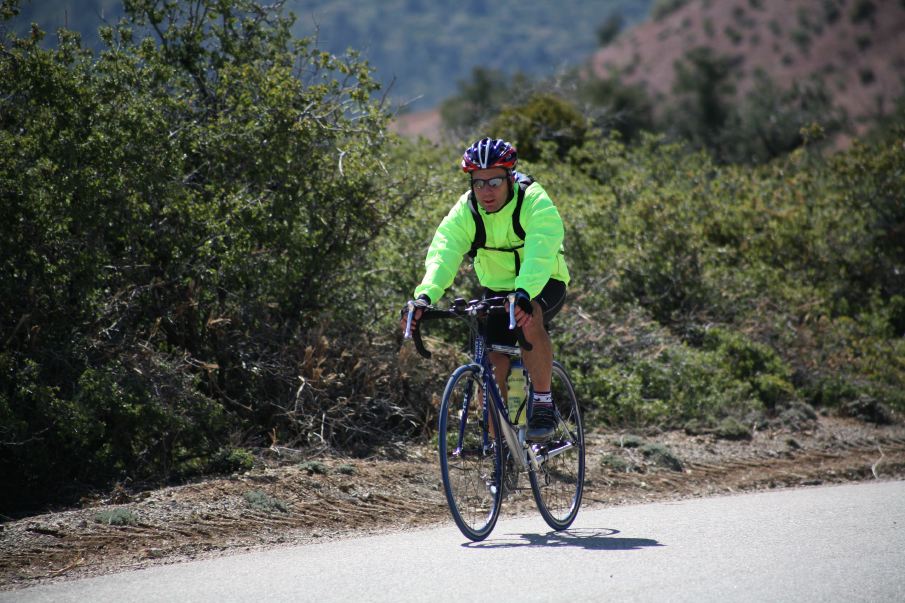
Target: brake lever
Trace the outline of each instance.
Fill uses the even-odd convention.
[[[404,339],[409,339],[413,340],[417,352],[423,357],[427,359],[431,358],[432,354],[425,347],[422,340],[419,329],[412,330],[412,324],[414,317],[416,306],[413,300],[408,300],[407,305],[408,311],[404,335]]]
[[[509,330],[516,330],[517,339],[521,348],[525,351],[530,351],[533,349],[533,345],[528,342],[525,337],[522,329],[517,327],[515,316],[515,300],[516,296],[515,293],[508,294],[509,310]]]
[[[409,300],[406,305],[408,309],[406,325],[404,335],[404,339],[412,339],[412,332],[411,327],[414,315],[415,309],[415,305],[413,300]]]

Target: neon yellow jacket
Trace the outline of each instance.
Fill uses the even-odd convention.
[[[533,298],[537,296],[551,277],[569,284],[570,277],[565,260],[562,243],[564,234],[563,224],[559,213],[549,196],[539,183],[535,182],[527,187],[521,210],[520,222],[525,234],[524,247],[518,250],[521,265],[517,277],[515,273],[515,257],[512,251],[479,249],[474,260],[474,267],[480,284],[494,291],[512,291],[522,288]],[[458,200],[436,230],[425,260],[426,274],[414,293],[415,297],[425,293],[433,303],[438,301],[452,283],[464,256],[470,251],[475,235],[475,222],[468,204],[469,193],[465,193]],[[489,214],[477,203],[485,227],[487,248],[514,248],[522,242],[513,231],[512,214],[516,208],[517,185],[513,190],[513,197],[499,211]]]

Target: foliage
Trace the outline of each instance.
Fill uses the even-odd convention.
[[[609,45],[622,31],[625,25],[625,20],[622,14],[618,12],[611,12],[601,25],[598,28],[596,33],[598,44],[602,47]]]
[[[735,417],[726,417],[715,427],[714,434],[719,438],[731,440],[750,440],[752,437],[751,429],[745,425]]]
[[[0,176],[4,219],[0,231],[0,322],[4,347],[0,351],[0,413],[4,417],[2,471],[9,481],[2,502],[42,500],[51,490],[65,497],[71,485],[102,484],[125,475],[138,479],[186,475],[205,470],[231,432],[276,432],[286,440],[309,439],[307,418],[316,412],[319,438],[341,438],[345,445],[360,437],[324,429],[326,415],[347,416],[317,395],[351,375],[316,371],[347,364],[310,356],[323,311],[339,317],[355,313],[365,299],[336,309],[335,297],[357,284],[350,276],[362,253],[397,212],[391,208],[404,193],[404,173],[380,178],[387,139],[385,113],[369,99],[376,87],[366,66],[354,57],[336,58],[290,36],[291,20],[244,0],[161,4],[145,0],[129,0],[125,22],[100,32],[108,47],[97,57],[80,46],[77,36],[62,30],[56,49],[43,49],[39,29],[26,38],[8,37],[0,54]],[[392,401],[376,399],[367,413],[392,414]]]
[[[327,474],[327,468],[325,464],[319,461],[306,461],[299,464],[299,468],[304,471],[310,475],[318,474],[323,475]]]
[[[94,519],[95,523],[100,523],[108,525],[123,526],[134,525],[138,524],[138,518],[130,510],[123,508],[114,509],[101,511],[95,514]]]
[[[566,251],[573,274],[569,306],[583,310],[577,316],[564,310],[557,332],[558,354],[571,369],[589,416],[611,425],[656,424],[678,427],[693,419],[714,428],[723,418],[775,417],[805,401],[818,407],[837,407],[862,398],[884,401],[901,412],[902,356],[901,275],[905,261],[899,239],[890,237],[905,221],[894,198],[902,198],[905,154],[900,142],[872,147],[860,146],[826,160],[802,150],[760,169],[718,165],[706,153],[690,154],[682,147],[651,138],[632,148],[612,138],[590,141],[570,154],[571,165],[535,173],[556,192],[567,227]]]
[[[529,98],[524,104],[503,108],[497,117],[493,119],[489,126],[489,130],[514,143],[518,148],[520,157],[528,161],[540,160],[542,146],[546,143],[551,143],[557,155],[563,155],[570,149],[582,143],[588,128],[585,118],[570,102],[551,94],[539,93]]]
[[[642,132],[652,131],[657,127],[654,117],[654,106],[644,89],[639,85],[625,85],[617,75],[606,79],[579,79],[576,88],[577,101],[583,106],[585,113],[591,116],[594,126],[604,132],[616,131],[621,135],[623,140],[630,143],[639,140]]]
[[[446,127],[455,132],[469,131],[479,124],[483,124],[496,115],[503,106],[528,96],[533,85],[525,74],[519,73],[509,77],[502,70],[479,67],[473,68],[470,80],[463,80],[458,83],[460,93],[443,101],[440,105],[440,113]]]
[[[461,135],[472,132],[502,132],[521,141],[518,150],[532,160],[540,157],[537,140],[555,142],[559,153],[583,143],[587,129],[619,133],[625,142],[640,145],[644,132],[659,132],[698,149],[707,149],[721,163],[765,163],[805,145],[829,141],[846,126],[845,113],[834,105],[832,96],[819,76],[781,88],[762,70],[754,74],[754,85],[743,96],[737,93],[738,58],[718,55],[708,47],[697,47],[675,63],[677,76],[671,96],[655,103],[642,84],[626,84],[617,72],[605,78],[590,78],[580,69],[541,82],[520,74],[508,79],[502,72],[476,68],[470,80],[459,81],[459,92],[441,104],[441,117],[447,130]],[[884,121],[887,128],[899,122],[895,109]],[[808,135],[818,127],[820,136]]]
[[[675,64],[676,79],[673,88],[676,101],[669,120],[680,135],[696,146],[702,146],[708,141],[715,140],[729,119],[735,88],[732,78],[735,66],[735,60],[728,57],[718,56],[708,47],[698,47],[689,52]]]
[[[687,4],[688,4],[688,0],[656,0],[651,8],[651,17],[655,20],[663,20]]]
[[[658,443],[652,443],[642,446],[640,449],[646,460],[655,465],[661,466],[671,470],[679,472],[683,471],[683,463],[675,453],[666,446]]]
[[[254,510],[267,513],[279,512],[284,513],[288,512],[289,508],[285,502],[260,490],[252,490],[245,493],[243,496],[247,504]]]
[[[212,456],[210,463],[204,473],[231,473],[248,471],[254,467],[255,461],[254,455],[249,449],[240,448],[224,447]]]

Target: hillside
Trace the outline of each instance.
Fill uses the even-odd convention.
[[[834,106],[841,111],[852,134],[863,134],[878,117],[890,114],[905,89],[905,2],[859,0],[727,0],[719,2],[707,0],[656,3],[647,21],[625,30],[609,44],[588,56],[585,77],[618,80],[622,85],[643,87],[661,117],[674,103],[678,64],[686,60],[689,53],[703,48],[728,66],[727,82],[739,101],[759,86],[757,75],[764,75],[780,90],[815,81],[821,81]],[[438,112],[431,110],[400,116],[394,127],[402,135],[440,139],[443,127]]]
[[[892,1],[846,0],[729,0],[723,1],[693,0],[658,19],[653,18],[625,32],[610,45],[597,51],[591,59],[592,72],[602,79],[618,73],[625,84],[642,84],[657,101],[668,97],[676,80],[675,63],[695,47],[706,46],[717,56],[729,57],[736,66],[732,74],[738,96],[749,92],[755,84],[754,76],[760,69],[781,87],[785,88],[814,76],[823,80],[836,105],[844,110],[860,133],[869,119],[888,112],[902,93],[905,68],[905,3]]]
[[[509,73],[523,71],[537,77],[549,76],[562,66],[581,62],[597,45],[597,28],[611,15],[620,15],[624,23],[639,23],[648,12],[652,0],[608,0],[590,3],[579,0],[564,0],[555,4],[537,0],[522,1],[516,13],[510,5],[478,2],[441,3],[424,0],[387,0],[372,4],[355,0],[283,0],[284,12],[297,15],[292,32],[297,37],[313,37],[319,49],[340,55],[351,49],[357,50],[375,71],[374,75],[391,100],[417,110],[432,107],[455,92],[457,81],[466,79],[474,67],[479,65]],[[116,23],[123,14],[123,0],[20,0],[21,13],[12,26],[19,33],[25,33],[33,20],[49,33],[46,42],[55,43],[55,29],[64,27],[78,31],[85,45],[99,50],[98,26]]]

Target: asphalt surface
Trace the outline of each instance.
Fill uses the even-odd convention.
[[[500,522],[486,542],[468,542],[452,524],[444,528],[412,531],[255,552],[0,593],[0,602],[88,601],[421,601],[443,599],[513,601],[905,601],[905,481],[809,488],[674,502],[581,510],[573,528],[564,533],[552,533],[538,514]]]

